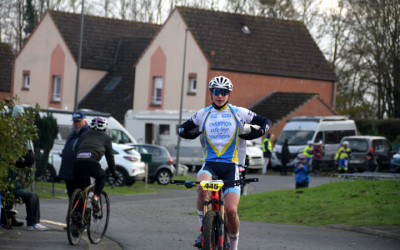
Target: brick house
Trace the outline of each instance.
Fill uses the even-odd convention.
[[[265,98],[269,93],[279,102],[277,106],[287,106],[287,112],[279,112],[279,117],[275,119],[275,132],[278,136],[281,129],[279,122],[283,122],[285,117],[302,114],[319,115],[334,115],[336,82],[336,76],[306,28],[302,22],[228,13],[185,7],[177,7],[170,15],[136,63],[134,111],[140,111],[161,109],[168,110],[176,110],[180,108],[180,91],[183,78],[183,109],[199,109],[211,103],[208,91],[208,81],[215,76],[222,75],[230,78],[235,86],[230,100],[231,104],[250,108],[267,117],[277,111],[265,109],[271,99]],[[290,102],[277,93],[296,93],[285,97],[299,98],[303,101]]]
[[[132,108],[133,98],[135,69],[133,65],[159,27],[158,25],[85,15],[84,24],[81,67],[79,77],[78,108],[87,108],[109,113],[122,122],[126,111]],[[14,94],[18,95],[21,103],[33,105],[37,103],[43,108],[57,108],[69,110],[74,110],[80,27],[80,15],[56,11],[49,11],[44,15],[23,47],[14,59],[13,80]]]

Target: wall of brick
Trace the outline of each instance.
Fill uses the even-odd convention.
[[[328,116],[337,115],[337,114],[327,107],[320,99],[317,98],[313,99],[313,100],[296,110],[287,117],[286,117],[281,121],[276,124],[273,124],[272,128],[270,129],[270,133],[275,135],[273,140],[274,140],[278,138],[283,128],[286,124],[286,121],[292,118],[292,117],[301,116]]]
[[[272,91],[291,92],[309,92],[318,93],[321,99],[323,99],[325,103],[331,106],[332,102],[333,87],[334,83],[329,81],[314,80],[295,78],[276,76],[271,76],[255,74],[250,74],[238,72],[233,72],[217,70],[210,70],[208,79],[211,80],[213,77],[221,75],[228,77],[232,82],[234,86],[230,102],[231,103],[238,106],[247,107],[254,103]],[[205,100],[207,105],[211,104],[210,97]]]

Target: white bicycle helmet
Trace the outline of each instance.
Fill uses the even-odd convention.
[[[227,78],[223,76],[218,76],[211,79],[211,81],[209,83],[209,88],[210,92],[212,89],[225,89],[231,92],[232,92],[233,88],[233,85],[231,81]]]
[[[347,145],[348,147],[349,143],[348,141],[344,141],[343,144],[343,145]]]
[[[96,117],[92,119],[90,126],[92,129],[101,130],[103,131],[107,129],[108,123],[106,119],[102,117]]]

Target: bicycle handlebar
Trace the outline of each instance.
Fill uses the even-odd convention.
[[[224,184],[234,184],[235,186],[243,184],[247,184],[251,182],[257,182],[260,180],[257,178],[247,178],[249,179],[231,180],[222,180]],[[194,181],[194,182],[187,180],[171,180],[170,183],[173,184],[179,185],[183,185],[187,188],[191,188],[199,184],[200,184],[201,181]]]

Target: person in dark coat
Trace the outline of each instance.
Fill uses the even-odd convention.
[[[369,151],[366,157],[367,159],[365,168],[367,172],[374,172],[377,166],[377,163],[374,158],[372,153],[370,152]]]
[[[76,157],[77,149],[80,143],[80,138],[82,134],[90,129],[87,123],[85,114],[81,111],[75,111],[72,117],[73,121],[73,128],[71,132],[66,141],[64,148],[62,152],[62,160],[58,178],[64,180],[66,184],[66,187],[69,199],[71,199],[72,194],[75,189],[73,174],[74,162]]]
[[[323,154],[324,156],[322,141],[318,141],[320,142],[315,142],[313,148],[312,152],[313,156],[312,165],[312,170],[315,176],[318,176],[318,172],[320,168],[321,163],[323,159]]]
[[[281,155],[281,164],[282,162],[281,171],[281,175],[287,175],[286,166],[290,159],[290,152],[288,147],[289,145],[289,139],[285,139],[284,144],[282,148]]]

